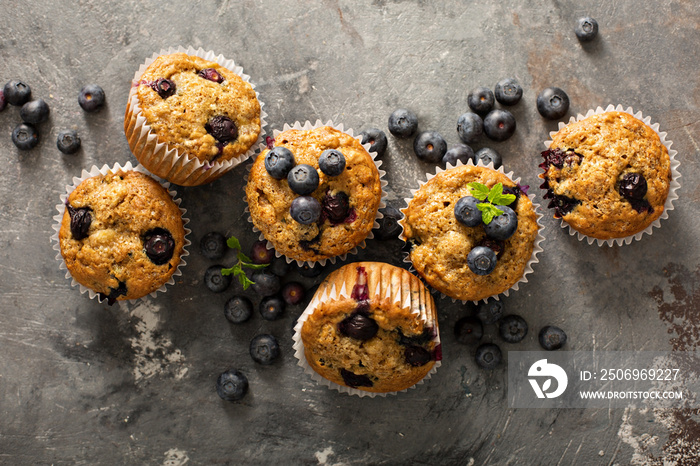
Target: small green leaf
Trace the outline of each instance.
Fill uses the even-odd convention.
[[[241,246],[239,240],[234,236],[232,236],[227,239],[227,244],[229,248],[234,249],[241,250]]]
[[[503,187],[502,183],[497,183],[497,184],[493,186],[490,190],[488,194],[488,198],[489,202],[494,203],[496,203],[494,201],[497,197],[501,196],[503,191]]]
[[[480,203],[476,206],[482,213],[482,219],[485,224],[489,224],[493,218],[503,213],[503,211],[499,209],[495,206],[489,203]]]
[[[264,268],[269,266],[269,264],[260,264],[246,263],[242,263],[241,265],[252,270],[260,270]]]
[[[244,273],[238,276],[239,280],[239,281],[242,285],[244,290],[246,290],[250,285],[254,284],[254,282],[247,278],[247,277]]]
[[[237,265],[234,266],[229,268],[222,268],[221,271],[221,275],[224,276],[225,276],[237,273],[236,272],[236,270],[240,267]]]
[[[488,187],[480,183],[476,182],[471,182],[467,184],[470,191],[471,195],[479,200],[483,200],[487,199],[489,192]]]
[[[510,204],[515,201],[516,196],[513,194],[503,194],[493,199],[493,204],[504,206],[506,206]]]
[[[247,263],[252,263],[252,261],[248,256],[241,252],[240,251],[237,255],[237,259],[238,258],[240,262]]]

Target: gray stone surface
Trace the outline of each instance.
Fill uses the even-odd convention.
[[[122,133],[123,113],[133,74],[145,59],[166,46],[193,45],[234,58],[252,78],[266,105],[270,132],[296,120],[331,120],[357,132],[374,125],[385,130],[389,113],[402,106],[418,113],[420,128],[441,131],[449,145],[459,142],[455,129],[470,88],[514,75],[524,87],[524,100],[513,108],[518,130],[509,141],[491,144],[484,138],[473,147],[493,146],[503,155],[505,166],[530,185],[541,202],[537,176],[543,142],[556,123],[543,120],[535,110],[536,93],[551,84],[564,88],[572,99],[571,114],[618,102],[651,116],[674,143],[683,176],[676,208],[653,235],[625,247],[596,247],[570,237],[547,212],[544,249],[529,282],[505,299],[508,311],[526,317],[532,331],[520,345],[500,344],[504,350],[538,350],[536,335],[541,326],[554,323],[568,331],[568,350],[694,350],[700,339],[700,262],[698,169],[700,9],[696,1],[490,1],[478,2],[405,0],[276,2],[268,0],[192,2],[48,2],[30,1],[4,6],[0,21],[0,81],[21,78],[52,107],[50,120],[40,126],[41,143],[34,151],[18,152],[9,137],[19,119],[18,108],[8,107],[0,115],[0,438],[0,463],[5,464],[579,464],[697,464],[700,436],[696,413],[623,410],[512,410],[507,407],[505,365],[490,373],[476,368],[472,349],[455,343],[451,326],[468,310],[460,304],[438,299],[445,363],[429,382],[398,396],[370,399],[345,396],[316,385],[294,362],[291,327],[302,306],[289,309],[284,319],[270,323],[257,316],[242,326],[230,326],[223,317],[223,304],[236,290],[213,296],[201,281],[208,262],[198,253],[198,240],[211,229],[235,235],[249,246],[256,238],[245,220],[242,166],[208,186],[176,189],[191,220],[193,246],[178,284],[156,298],[109,307],[78,293],[60,271],[50,242],[52,217],[67,183],[93,165],[135,162]],[[410,143],[390,137],[385,161],[391,205],[398,206],[432,166],[416,161]],[[239,404],[223,403],[214,392],[216,375],[230,367],[238,367],[250,378],[250,394]],[[275,334],[282,344],[283,360],[270,367],[256,366],[248,355],[248,340],[262,331]],[[83,114],[76,101],[80,87],[95,82],[106,90],[108,106],[97,114]],[[356,258],[400,262],[400,243],[371,240]],[[588,13],[600,22],[600,38],[582,46],[572,33],[576,17]],[[76,156],[62,156],[55,147],[56,134],[63,128],[77,128],[84,146]],[[484,339],[499,341],[493,325]],[[321,280],[301,279],[311,287]]]

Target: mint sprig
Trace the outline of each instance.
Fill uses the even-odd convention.
[[[503,211],[496,206],[506,206],[512,203],[516,198],[514,194],[503,194],[503,187],[502,183],[498,183],[489,189],[486,185],[478,182],[472,182],[467,185],[472,196],[481,201],[486,201],[477,204],[477,208],[482,212],[482,219],[485,224],[489,224],[494,218],[504,213]]]
[[[270,264],[254,264],[250,258],[241,251],[241,246],[239,241],[236,237],[232,236],[227,239],[227,245],[229,248],[238,250],[237,257],[238,263],[229,268],[223,268],[220,273],[225,276],[233,274],[239,281],[245,290],[251,285],[255,283],[248,278],[244,269],[247,268],[253,270],[260,270],[268,266]]]

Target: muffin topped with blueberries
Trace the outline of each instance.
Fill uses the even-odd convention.
[[[253,165],[246,186],[246,195],[252,223],[274,247],[276,251],[291,259],[299,261],[320,261],[344,254],[361,244],[373,228],[382,197],[380,173],[372,158],[357,139],[329,125],[309,130],[290,129],[279,134],[275,139],[273,147],[262,152]]]
[[[80,284],[94,291],[111,304],[118,300],[137,299],[155,291],[168,282],[180,263],[185,244],[185,232],[181,211],[166,189],[151,177],[135,170],[118,170],[86,179],[79,184],[68,197],[58,236],[60,251],[70,275]]]
[[[547,191],[543,198],[550,199],[549,207],[553,209],[555,218],[562,218],[571,228],[588,237],[604,240],[627,237],[645,230],[663,213],[672,177],[668,151],[657,133],[645,123],[626,112],[608,111],[566,125],[553,136],[551,145],[542,154],[544,161],[540,166],[545,172],[539,176],[545,181],[541,187]]]
[[[526,193],[527,187],[517,184],[504,174],[490,168],[470,164],[452,168],[437,174],[417,190],[403,210],[404,218],[400,222],[403,228],[402,238],[410,246],[409,258],[413,266],[429,285],[449,297],[465,301],[478,301],[507,291],[522,279],[535,250],[539,227],[534,206]]]

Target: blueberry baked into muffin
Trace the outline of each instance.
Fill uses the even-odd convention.
[[[169,280],[179,265],[185,244],[185,232],[181,211],[166,189],[151,177],[135,170],[117,170],[83,180],[68,197],[58,234],[60,250],[69,273],[80,284],[94,291],[111,304],[118,300],[137,299],[157,290]]]
[[[672,179],[671,164],[668,151],[657,133],[645,123],[628,113],[619,111],[608,111],[568,124],[554,134],[549,148],[541,154],[545,161],[539,166],[545,171],[539,176],[545,181],[540,187],[546,190],[544,198],[550,200],[549,207],[553,209],[555,218],[562,218],[571,228],[588,237],[604,240],[627,237],[643,231],[662,215]]]
[[[356,138],[329,125],[312,129],[290,129],[278,134],[272,148],[264,150],[257,158],[251,169],[245,190],[252,223],[273,246],[276,251],[290,259],[300,261],[320,261],[347,253],[363,242],[373,228],[382,197],[380,173],[371,156]]]
[[[419,279],[404,269],[380,262],[359,262],[346,265],[331,273],[318,288],[312,301],[299,319],[296,329],[296,356],[323,378],[338,385],[367,392],[384,393],[404,390],[421,381],[442,358],[435,305],[431,295]]]

